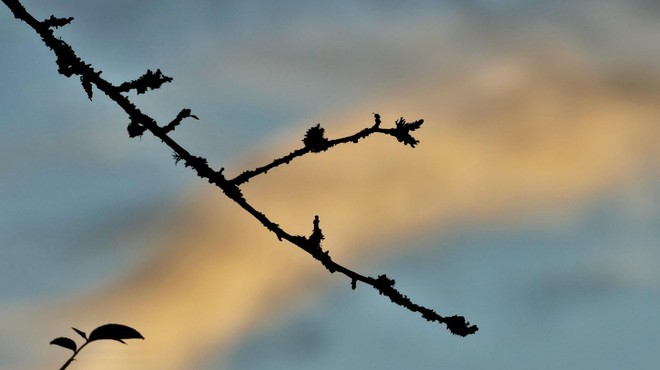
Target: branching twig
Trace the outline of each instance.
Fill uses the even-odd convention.
[[[412,123],[406,123],[403,117],[396,121],[396,128],[384,129],[380,127],[381,120],[379,113],[374,113],[375,122],[373,126],[364,129],[352,135],[332,140],[328,140],[324,136],[325,129],[318,124],[307,131],[303,142],[305,146],[292,152],[285,156],[274,160],[268,164],[253,170],[249,170],[230,180],[234,185],[240,185],[247,182],[252,178],[258,175],[267,173],[270,170],[283,164],[288,164],[294,159],[302,156],[311,152],[316,153],[327,150],[337,145],[347,143],[355,143],[375,133],[380,133],[390,135],[405,143],[413,147],[419,142],[411,136],[408,132],[418,129],[424,123],[423,118]]]
[[[61,367],[59,370],[65,370],[76,358],[76,357],[89,343],[100,340],[114,340],[126,344],[124,340],[131,339],[144,339],[144,337],[136,330],[128,326],[120,324],[105,324],[93,330],[88,336],[85,332],[75,328],[72,328],[84,341],[82,345],[78,347],[76,342],[70,338],[66,337],[60,337],[56,338],[49,343],[52,345],[56,345],[71,350],[73,353]]]
[[[173,150],[173,156],[176,162],[183,161],[186,167],[190,167],[195,170],[198,176],[217,186],[231,199],[254,217],[265,227],[276,235],[279,240],[285,240],[299,247],[321,262],[331,273],[338,272],[350,278],[354,290],[358,281],[372,286],[395,303],[411,311],[420,313],[426,320],[445,324],[453,334],[464,336],[475,333],[478,329],[476,325],[471,325],[461,316],[444,317],[432,310],[414,303],[394,287],[395,281],[382,274],[375,278],[362,275],[333,261],[328,252],[321,248],[322,233],[318,216],[314,219],[312,232],[309,237],[292,235],[281,228],[264,214],[253,208],[243,196],[239,187],[252,178],[280,165],[285,164],[296,158],[311,152],[321,152],[340,144],[359,141],[374,133],[380,133],[392,136],[405,145],[414,146],[419,142],[409,133],[421,127],[423,120],[419,120],[409,123],[402,118],[396,121],[394,128],[385,129],[380,127],[381,120],[379,114],[374,114],[375,122],[373,126],[364,129],[353,135],[332,140],[325,139],[323,128],[319,125],[309,128],[303,140],[304,147],[293,152],[262,167],[246,172],[230,180],[226,179],[221,168],[218,172],[212,169],[205,158],[194,156],[167,135],[186,117],[198,118],[187,109],[182,110],[174,120],[162,127],[152,118],[145,114],[132,103],[123,93],[134,90],[139,94],[159,87],[172,79],[162,74],[160,70],[153,72],[149,70],[142,77],[116,86],[101,77],[101,71],[97,71],[78,57],[69,44],[54,36],[53,29],[69,24],[73,19],[52,17],[40,22],[27,12],[18,0],[2,0],[13,13],[15,17],[31,26],[41,37],[45,44],[55,53],[58,72],[67,77],[79,75],[84,89],[88,97],[92,99],[92,85],[118,104],[127,114],[130,122],[127,128],[130,137],[141,136],[147,130]]]

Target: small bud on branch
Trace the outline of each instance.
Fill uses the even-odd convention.
[[[325,129],[320,126],[319,124],[308,129],[303,140],[304,146],[312,152],[317,153],[326,150],[330,147],[328,139],[324,137]]]

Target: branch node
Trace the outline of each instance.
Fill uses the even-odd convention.
[[[320,126],[319,124],[308,129],[303,140],[303,142],[306,148],[315,153],[327,150],[330,146],[327,138],[324,137],[325,129]]]
[[[221,187],[224,193],[231,199],[235,201],[240,200],[238,199],[243,199],[243,195],[239,187],[236,185],[230,182],[225,180],[223,186]],[[278,233],[277,236],[280,242],[282,237],[281,237]],[[279,226],[276,224],[272,224],[276,227]],[[276,229],[274,229],[268,228],[272,231]]]
[[[154,90],[160,88],[164,83],[171,82],[173,79],[170,77],[163,75],[160,69],[157,69],[157,71],[153,73],[150,69],[143,75],[137,79],[127,82],[125,82],[118,86],[117,88],[119,92],[127,92],[133,89],[136,90],[137,94],[141,94],[145,93],[148,89]]]
[[[57,28],[62,27],[70,23],[75,19],[72,17],[62,18],[56,17],[52,15],[48,18],[41,22],[43,25],[49,28]]]
[[[308,246],[311,250],[322,251],[321,245],[321,241],[325,239],[325,238],[319,226],[320,220],[318,215],[316,215],[313,222],[313,229],[312,233],[309,238],[307,238],[308,242]]]
[[[165,126],[163,128],[164,133],[168,133],[173,130],[181,123],[184,118],[195,118],[193,119],[198,120],[200,119],[196,116],[191,114],[191,110],[187,108],[183,108],[178,114],[174,120],[173,120]]]
[[[378,290],[381,295],[386,295],[390,296],[390,294],[386,294],[386,290],[391,289],[393,289],[396,280],[388,278],[386,274],[379,275],[375,282],[375,286]],[[399,292],[394,291],[397,293]]]
[[[127,127],[127,132],[128,130],[129,137],[133,138],[139,136],[141,137],[147,129],[144,125],[141,124],[133,118],[131,118],[131,120]]]

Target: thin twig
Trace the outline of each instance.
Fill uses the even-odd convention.
[[[303,140],[306,144],[305,147],[296,150],[282,157],[275,159],[270,163],[252,170],[247,170],[229,181],[238,186],[247,182],[252,178],[265,173],[274,168],[284,164],[288,164],[294,159],[312,152],[319,152],[327,150],[339,144],[352,143],[357,143],[361,140],[375,133],[379,133],[397,137],[400,135],[396,128],[384,129],[380,127],[380,114],[374,113],[375,122],[373,126],[364,129],[352,135],[331,140],[324,139],[323,134],[323,129],[318,125],[309,129],[305,139],[307,139],[315,132],[319,132],[318,143],[313,143]],[[418,120],[412,124],[422,124],[424,120]]]

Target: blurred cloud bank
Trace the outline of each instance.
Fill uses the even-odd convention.
[[[75,15],[75,23],[61,32],[81,54],[120,80],[156,67],[174,75],[176,83],[138,101],[149,112],[169,119],[182,105],[215,124],[191,123],[176,134],[185,144],[234,171],[248,167],[298,147],[305,128],[320,121],[332,136],[350,133],[372,123],[371,112],[379,112],[388,124],[400,116],[425,119],[420,146],[412,151],[383,137],[304,159],[250,183],[244,190],[249,200],[287,228],[307,234],[314,214],[319,214],[332,256],[351,265],[380,272],[386,256],[407,255],[433,261],[419,277],[411,272],[411,298],[425,299],[427,282],[457,281],[454,288],[437,295],[439,311],[455,300],[464,304],[449,308],[493,329],[468,343],[473,359],[463,369],[496,362],[503,341],[519,337],[506,348],[519,348],[545,318],[534,317],[516,330],[500,326],[513,316],[532,315],[564,301],[572,317],[582,317],[580,311],[626,316],[630,329],[651,318],[635,318],[634,311],[599,310],[598,301],[577,299],[594,291],[593,280],[609,289],[620,284],[633,310],[644,298],[657,303],[657,235],[649,231],[658,221],[659,77],[658,9],[650,2],[582,1],[559,4],[505,1],[383,3],[375,2],[308,5],[297,3],[154,2],[93,4],[62,0],[56,4],[25,4],[43,14]],[[167,152],[147,139],[132,144],[116,126],[126,119],[99,97],[89,104],[76,82],[62,81],[38,40],[4,12],[0,40],[17,52],[5,64],[6,86],[2,93],[5,123],[1,169],[8,174],[0,183],[3,226],[3,302],[0,358],[9,358],[0,368],[55,368],[63,355],[44,345],[72,325],[90,328],[110,320],[132,324],[148,338],[124,348],[108,345],[86,352],[75,366],[87,368],[157,369],[264,367],[248,353],[287,359],[286,368],[297,367],[285,349],[273,355],[248,343],[246,356],[240,344],[249,334],[275,328],[288,311],[300,312],[308,331],[330,332],[339,319],[313,302],[325,302],[318,292],[337,280],[296,250],[281,245],[214,191],[196,185],[191,173],[172,167]],[[590,211],[612,198],[618,201],[606,211],[619,214],[606,229],[621,230],[621,240],[609,240],[602,253],[576,231],[556,246],[551,237],[539,248],[524,238],[499,237],[501,230],[533,230],[538,236],[583,228],[591,236]],[[433,368],[438,354],[426,346],[435,340],[455,349],[464,342],[435,328],[415,326],[416,331],[407,331],[416,347],[402,350],[396,356],[417,359],[417,368]],[[540,283],[527,286],[540,297],[524,311],[505,293],[518,279],[492,279],[532,259],[537,264],[513,277]],[[360,291],[342,299],[347,305],[355,299],[355,313],[335,316],[357,325],[367,314],[389,304]],[[354,359],[359,367],[369,367],[372,357],[385,355],[376,344],[356,353],[340,345],[326,349],[336,357]],[[568,343],[588,343],[590,325],[556,334]],[[372,324],[358,333],[338,331],[336,339],[375,333],[382,340],[397,336]],[[560,345],[530,352],[579,359]],[[441,263],[457,244],[468,251],[454,265]],[[321,349],[309,361],[321,369],[333,360]],[[407,322],[409,314],[394,310],[378,319]],[[547,273],[562,262],[572,267],[565,273]],[[555,250],[564,260],[553,260],[547,250]],[[579,263],[586,253],[597,263]],[[485,241],[472,238],[486,228]],[[406,285],[405,258],[402,276],[394,276]],[[464,289],[482,293],[465,298]],[[622,352],[634,340],[621,340]],[[471,269],[465,278],[457,266]],[[316,316],[304,307],[322,310]],[[69,270],[66,282],[56,283]]]

